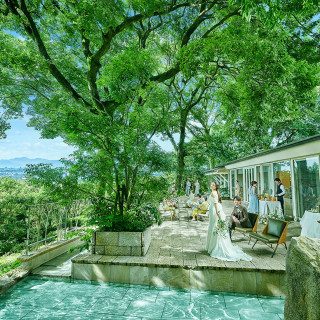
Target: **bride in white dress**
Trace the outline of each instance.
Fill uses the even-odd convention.
[[[226,217],[222,209],[221,203],[219,201],[219,186],[216,182],[212,182],[211,187],[212,192],[209,198],[210,207],[209,208],[209,223],[207,237],[206,249],[211,256],[218,259],[228,261],[238,261],[240,260],[251,261],[252,257],[244,253],[240,247],[232,245],[231,240],[228,233],[226,235],[216,232],[219,219],[226,220]]]

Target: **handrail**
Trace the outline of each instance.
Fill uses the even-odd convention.
[[[47,245],[47,241],[55,238],[59,240],[61,239],[65,240],[66,238],[67,230],[78,229],[79,219],[80,216],[91,204],[88,199],[77,199],[65,205],[61,203],[57,202],[37,204],[27,206],[27,227],[26,250],[26,255],[29,255],[29,247],[43,242]],[[54,231],[55,235],[47,237],[50,231]]]

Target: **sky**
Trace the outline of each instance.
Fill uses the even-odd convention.
[[[38,158],[53,160],[58,160],[62,158],[65,158],[74,151],[74,147],[65,144],[61,138],[51,139],[40,139],[40,133],[31,127],[27,127],[28,118],[22,119],[10,120],[11,129],[7,131],[7,139],[0,139],[0,159],[10,159],[22,157],[26,157],[31,159]],[[162,141],[158,136],[153,139],[166,151],[172,151],[173,147],[169,141]]]
[[[74,151],[74,148],[65,144],[61,138],[51,139],[40,139],[40,133],[31,127],[27,127],[27,119],[22,119],[20,120],[16,119],[10,121],[11,129],[7,131],[7,139],[0,139],[0,159],[10,159],[22,157],[32,158],[30,159],[41,158],[51,160],[57,160],[66,157]]]

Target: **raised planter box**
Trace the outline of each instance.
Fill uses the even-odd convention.
[[[21,262],[21,266],[26,270],[31,271],[36,268],[54,258],[68,251],[70,247],[76,246],[82,243],[81,236],[77,236],[73,238],[68,240],[62,240],[55,242],[44,248],[32,253],[29,255],[22,255],[16,259]]]
[[[92,250],[93,254],[105,255],[112,256],[144,256],[147,252],[149,248],[151,241],[151,226],[142,232],[94,232],[92,242]]]

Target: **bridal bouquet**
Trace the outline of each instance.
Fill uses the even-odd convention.
[[[214,236],[215,235],[218,235],[224,238],[228,237],[228,234],[229,230],[227,222],[225,220],[219,219],[216,227],[213,231]]]

